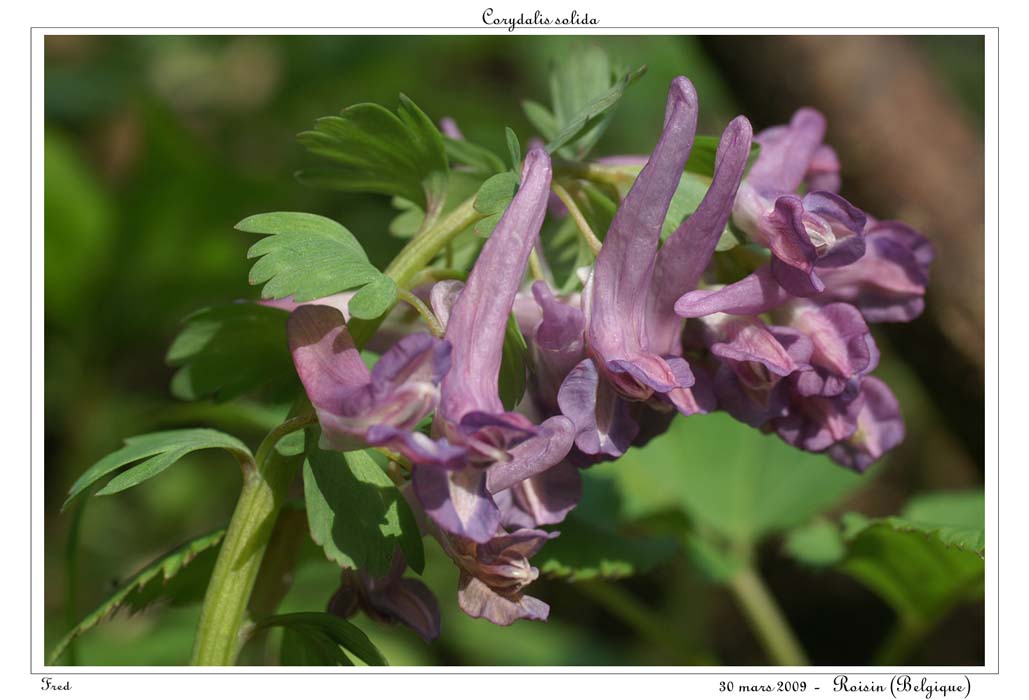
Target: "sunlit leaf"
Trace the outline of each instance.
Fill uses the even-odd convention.
[[[345,569],[366,569],[372,576],[384,576],[389,570],[397,547],[401,548],[410,566],[419,572],[424,561],[420,534],[408,505],[393,483],[371,457],[361,450],[344,453],[325,451],[313,446],[308,449],[303,469],[304,487],[308,518],[312,539],[323,548],[327,558]],[[318,440],[312,438],[310,445],[316,444]]]
[[[253,457],[248,447],[236,438],[218,431],[207,429],[183,429],[146,434],[126,439],[122,448],[108,455],[93,465],[74,483],[62,508],[66,508],[73,499],[105,476],[127,465],[134,465],[115,477],[98,491],[96,495],[110,495],[135,486],[159,474],[190,453],[200,450],[218,448],[226,450],[242,464],[252,463]]]

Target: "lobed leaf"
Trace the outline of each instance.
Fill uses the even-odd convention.
[[[261,297],[276,299],[292,296],[296,302],[304,302],[359,288],[358,295],[367,294],[357,303],[357,309],[366,319],[371,312],[380,315],[390,308],[396,297],[396,286],[370,263],[359,243],[347,229],[331,219],[307,213],[278,212],[251,216],[236,225],[238,230],[267,236],[249,248],[247,258],[260,258],[252,267],[249,279],[251,285],[264,284]],[[371,285],[372,290],[364,292]]]
[[[242,464],[253,463],[253,456],[247,446],[236,438],[218,431],[207,429],[182,429],[147,434],[126,439],[122,448],[108,455],[90,467],[72,486],[61,510],[66,509],[70,502],[102,478],[124,466],[137,463],[111,480],[97,495],[108,495],[125,490],[157,475],[188,454],[199,450],[217,448],[226,450]]]
[[[47,665],[55,665],[73,639],[111,618],[120,610],[127,607],[134,614],[159,601],[167,601],[176,606],[199,601],[203,598],[225,530],[221,529],[188,542],[155,560],[135,574],[115,592],[84,618],[59,641],[48,657]]]
[[[528,119],[544,138],[548,139],[547,150],[571,159],[582,159],[597,142],[610,121],[614,108],[630,84],[646,72],[645,66],[624,73],[617,79],[605,53],[597,47],[587,47],[569,54],[553,67],[550,78],[551,110],[531,101],[523,102],[523,108]]]
[[[366,103],[358,104],[343,110],[339,116],[326,117],[316,121],[314,129],[298,134],[298,141],[312,153],[332,161],[333,165],[302,170],[297,175],[301,182],[348,191],[370,192],[402,197],[415,203],[434,218],[443,204],[449,172],[444,140],[436,125],[410,100],[402,94],[396,115],[380,105]]]

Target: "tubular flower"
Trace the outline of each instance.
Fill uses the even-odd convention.
[[[544,217],[551,179],[550,158],[543,149],[532,148],[525,157],[520,188],[482,250],[463,288],[450,283],[433,290],[434,309],[446,325],[445,339],[452,347],[450,370],[443,379],[432,432],[441,444],[463,450],[461,460],[416,460],[411,480],[422,507],[443,531],[480,543],[491,541],[503,519],[492,494],[507,490],[561,462],[569,451],[574,430],[569,419],[556,415],[537,425],[524,416],[504,410],[499,397],[498,381],[506,324]]]
[[[360,610],[373,619],[382,622],[398,622],[412,629],[426,642],[436,639],[440,632],[440,611],[435,597],[426,585],[417,579],[402,577],[406,563],[399,549],[395,554],[390,570],[385,577],[374,578],[363,571],[342,570],[341,584],[328,603],[327,612],[342,618],[350,617]]]
[[[675,299],[696,286],[725,226],[749,153],[751,133],[749,122],[740,116],[727,127],[719,144],[713,181],[701,204],[659,250],[661,229],[694,140],[698,104],[692,84],[682,76],[671,82],[664,127],[658,144],[616,213],[582,297],[582,358],[567,374],[557,395],[559,409],[575,423],[577,451],[593,460],[617,457],[642,436],[635,415],[644,410],[666,414],[674,409],[686,415],[706,410],[706,403],[688,362],[683,358],[680,337],[683,322],[674,312]],[[539,294],[544,329],[551,318],[563,327],[563,349],[575,348],[577,325]]]
[[[826,128],[825,121],[821,114],[811,109],[801,109],[794,114],[789,125],[772,127],[758,134],[755,139],[762,147],[759,156],[741,186],[733,210],[733,222],[753,240],[772,251],[771,273],[783,287],[796,296],[810,296],[821,292],[826,286],[818,271],[849,264],[864,255],[863,231],[866,223],[866,215],[834,192],[839,186],[838,162],[833,151],[822,143]],[[798,187],[805,182],[810,186],[826,186],[826,189],[815,189],[802,196],[796,194]]]
[[[528,560],[550,539],[556,537],[559,533],[530,529],[520,529],[510,533],[501,529],[484,543],[457,536],[449,536],[441,540],[444,549],[461,571],[458,586],[458,601],[462,610],[472,617],[484,618],[498,625],[506,626],[519,619],[546,620],[549,614],[549,605],[533,597],[524,594],[523,589],[538,578],[539,572]]]
[[[450,463],[461,457],[461,451],[443,442],[434,442],[414,429],[419,422],[434,410],[439,397],[438,385],[450,365],[450,345],[425,333],[406,336],[383,354],[372,371],[367,369],[347,330],[343,315],[338,308],[319,305],[301,305],[292,312],[287,323],[289,346],[296,369],[319,420],[323,448],[350,450],[372,445],[388,446],[413,460],[430,459]]]

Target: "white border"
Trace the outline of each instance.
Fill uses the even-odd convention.
[[[999,138],[997,106],[998,90],[998,32],[988,29],[985,33],[986,73],[986,217],[986,301],[987,305],[986,370],[986,477],[988,542],[987,571],[987,629],[986,666],[966,669],[920,667],[918,673],[994,673],[998,671],[1000,650],[997,645],[998,619],[998,540],[997,520],[991,516],[997,512],[997,467],[1000,457],[997,433],[992,428],[999,425],[997,372],[999,331],[997,266],[998,262],[998,168]],[[102,667],[94,669],[104,675],[87,676],[82,673],[65,673],[58,669],[44,669],[42,662],[42,624],[43,604],[41,586],[43,578],[42,557],[33,557],[32,562],[32,576],[37,591],[32,597],[32,631],[31,667],[34,673],[45,671],[60,681],[71,679],[77,691],[90,688],[103,691],[106,697],[121,697],[125,693],[165,696],[171,685],[183,690],[194,684],[193,679],[201,679],[206,690],[215,693],[247,685],[260,674],[260,686],[269,691],[296,687],[299,683],[311,688],[319,687],[318,679],[325,674],[336,674],[340,671],[314,671],[305,675],[285,675],[278,669],[241,669],[237,671],[217,670]],[[32,306],[32,343],[34,359],[32,363],[32,453],[36,460],[31,473],[33,500],[31,543],[33,552],[42,552],[43,515],[42,510],[43,474],[39,460],[43,454],[42,344],[43,292],[43,204],[42,159],[43,148],[42,115],[43,90],[42,31],[36,30],[32,35],[32,105],[36,121],[33,125],[31,143],[33,151],[32,186],[32,234],[31,238]],[[770,672],[769,667],[732,667],[704,669],[702,673],[676,668],[651,668],[642,669],[578,668],[565,670],[577,674],[591,672],[609,674],[615,673],[631,675],[603,675],[604,696],[622,695],[626,692],[639,692],[640,683],[649,683],[663,673],[690,674],[672,676],[678,688],[689,687],[704,693],[717,691],[715,679],[733,679],[737,682],[763,682],[764,676],[741,676],[737,674]],[[133,29],[47,30],[52,33],[171,34],[177,33],[216,34],[244,33],[249,34],[305,33],[336,34],[478,34],[497,33],[495,29],[477,27],[457,29],[436,28],[432,30],[408,28],[322,29],[303,29],[292,27],[285,31],[272,28],[249,28],[241,30],[217,29],[200,29],[188,26],[199,22],[179,22],[189,29]],[[439,27],[445,23],[459,25],[473,24],[464,18],[477,16],[466,8],[445,11],[441,8],[418,8],[395,2],[388,8],[377,10],[382,17],[374,17],[375,8],[348,8],[344,24],[374,27],[385,17],[392,21],[400,17],[411,18],[411,25],[422,23]],[[477,668],[461,676],[445,675],[446,680],[462,688],[470,688],[465,683],[484,673],[500,673],[505,675],[483,680],[482,685],[493,689],[498,695],[517,691],[508,683],[531,683],[534,693],[542,692],[546,695],[575,692],[583,675],[550,676],[537,682],[514,680],[506,677],[522,673],[545,672],[549,669],[531,669],[524,671],[501,667],[497,668]],[[660,13],[649,14],[646,18],[635,16],[644,3],[632,2],[632,8],[617,8],[611,3],[593,2],[579,8],[596,14],[605,24],[598,29],[581,31],[561,29],[558,33],[611,34],[696,33],[692,30],[659,28],[647,29],[635,27],[664,16]],[[785,33],[808,34],[918,33],[961,34],[982,34],[982,29],[885,29],[836,28],[825,30],[797,28],[778,28],[774,30],[755,28],[696,28],[698,33],[721,34]],[[61,20],[50,18],[33,24],[60,25],[95,25],[101,20],[124,23],[134,18],[118,13],[104,15],[92,4],[62,8]],[[417,674],[419,678],[392,677],[390,683],[395,692],[420,692],[422,683],[430,676],[455,673],[452,669],[414,669],[392,668],[385,672],[407,675]],[[10,176],[12,172],[20,172],[20,157],[29,158],[27,144],[22,139],[22,148],[9,151],[20,156],[9,160],[8,187],[3,191],[12,193],[12,206],[17,207],[29,197],[25,177]],[[254,17],[249,8],[245,12],[233,3],[226,3],[232,9],[210,6],[203,7],[208,11],[192,16],[206,24],[225,25]],[[906,24],[914,21],[937,20],[947,22],[938,12],[927,16],[918,11],[892,3],[882,3],[890,12],[883,16],[892,24]],[[24,396],[20,389],[27,389],[29,376],[23,369],[28,359],[16,352],[3,366],[8,369],[23,368],[12,373],[5,384],[18,396]],[[360,694],[363,688],[374,688],[382,683],[381,679],[367,677],[381,675],[381,669],[356,669],[348,671],[348,692]],[[753,17],[755,21],[767,21],[774,26],[776,19],[815,19],[812,15],[803,12],[797,3],[795,11],[779,15],[782,6],[776,7],[772,17],[733,12],[732,20]],[[11,533],[11,566],[17,570],[21,554],[28,555],[17,543],[24,530],[25,517],[7,525],[6,532]],[[17,624],[13,618],[5,636],[9,639],[14,636],[14,648],[3,657],[10,660],[24,659],[24,637],[18,642]],[[25,134],[24,114],[9,112],[3,116],[7,134]],[[28,35],[22,34],[9,40],[5,49],[14,56],[23,55],[29,41]],[[13,75],[6,83],[9,95],[24,94],[17,86],[26,87],[23,73]],[[679,18],[669,17],[669,24],[683,24],[682,19],[711,27],[719,24],[699,15]],[[25,404],[16,398],[8,401],[21,409],[13,420],[3,422],[10,427],[24,425]],[[13,591],[4,598],[13,609],[12,614],[23,610],[28,618],[28,606],[18,606],[14,601],[22,599],[24,594]],[[167,24],[167,19],[152,11],[149,16],[133,23],[143,27],[152,24]],[[991,686],[990,676],[972,676],[972,691],[981,694],[983,685]],[[848,673],[853,677],[867,673],[866,667],[832,668],[831,673]],[[15,309],[19,324],[10,336],[29,325],[23,310]],[[1012,672],[1021,675],[1025,672],[1014,658],[1008,656]],[[550,30],[519,29],[516,34],[537,34],[556,33]],[[1005,600],[1006,609],[1017,604],[1018,593],[1011,592]],[[1010,550],[1017,539],[1016,533],[1006,530],[1005,540]],[[876,673],[867,677],[888,677],[894,669],[876,669]],[[1019,627],[1014,615],[1005,616],[1005,627]],[[15,291],[26,287],[12,283],[11,299],[23,298]],[[1014,486],[1015,475],[1005,474],[1005,489]],[[1011,502],[1006,512],[1020,515],[1018,502]],[[29,229],[27,224],[19,230],[8,231],[9,237],[18,238],[18,233]],[[138,675],[142,672],[161,672],[160,679]],[[501,4],[487,0],[482,3],[475,3],[474,7],[496,6]],[[25,435],[28,431],[15,428],[10,438]],[[680,8],[677,15],[692,14],[695,8]],[[1016,155],[1009,159],[1005,153],[1006,167],[1011,167],[1011,161],[1020,162]],[[7,62],[9,66],[24,65],[24,58]],[[548,9],[548,15],[566,14],[566,10]],[[829,675],[809,675],[807,679],[832,679]],[[5,500],[26,506],[23,499],[14,497]],[[796,669],[789,672],[790,677],[799,677],[803,671]],[[1010,236],[1005,242],[1005,256],[1011,249]],[[25,345],[19,342],[14,349],[25,353]],[[692,678],[704,678],[703,684],[694,685]],[[1019,578],[1024,579],[1024,563],[1018,570]],[[1020,411],[1012,410],[1012,418],[1020,418]],[[768,675],[768,679],[784,679],[782,675]],[[25,459],[12,464],[28,465],[29,459]],[[810,670],[829,674],[827,669],[816,668]],[[18,513],[18,507],[12,507],[8,513]],[[284,26],[289,26],[289,18],[284,16]],[[1012,571],[1005,562],[1006,576]],[[1007,641],[1012,642],[1018,637],[1013,634]],[[326,15],[320,15],[318,19],[331,19]],[[11,487],[15,487],[21,481],[15,480]],[[93,669],[77,668],[87,673]],[[662,8],[662,12],[671,12],[670,8]],[[20,674],[28,672],[23,665]],[[831,19],[826,25],[830,26],[835,22]],[[978,24],[966,20],[963,24]],[[18,198],[18,192],[23,192],[23,198]],[[10,266],[19,267],[15,260]],[[1008,591],[1019,590],[1005,586]],[[1020,489],[1009,491],[1013,495]],[[1018,434],[1009,430],[1008,435]],[[1013,366],[1005,361],[1005,367]]]

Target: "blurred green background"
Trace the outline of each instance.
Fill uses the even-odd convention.
[[[238,472],[226,456],[202,453],[137,489],[89,503],[81,518],[81,551],[70,564],[65,547],[76,513],[58,511],[72,480],[126,437],[160,428],[209,424],[256,444],[271,419],[267,408],[245,403],[229,406],[179,404],[170,399],[164,354],[184,315],[208,304],[257,296],[247,284],[249,238],[232,227],[249,214],[277,210],[314,212],[339,220],[359,237],[375,264],[386,263],[402,243],[385,232],[393,213],[386,198],[313,190],[298,186],[291,174],[310,161],[293,139],[317,118],[359,101],[393,106],[402,91],[432,117],[453,116],[468,138],[505,153],[503,126],[510,125],[525,143],[533,134],[519,107],[522,98],[547,99],[547,67],[577,44],[599,44],[624,66],[649,65],[648,74],[629,89],[595,154],[646,153],[657,139],[668,81],[682,73],[693,80],[701,100],[700,133],[717,134],[732,116],[744,111],[760,129],[799,105],[754,98],[758,74],[743,75],[726,55],[735,52],[734,38],[504,36],[471,37],[48,36],[45,53],[45,157],[46,649],[128,575],[163,551],[227,522],[238,491]],[[707,661],[759,665],[765,658],[729,592],[706,577],[684,550],[648,574],[598,587],[546,580],[532,590],[553,608],[551,622],[500,629],[458,613],[455,570],[432,547],[426,577],[443,606],[443,636],[429,647],[410,632],[359,620],[393,664],[644,664]],[[913,493],[982,487],[982,365],[929,313],[918,334],[882,327],[875,329],[885,357],[880,372],[900,398],[909,425],[907,442],[865,478],[844,475],[830,514],[856,509],[873,516],[896,513]],[[760,545],[760,567],[815,663],[867,664],[894,621],[890,608],[862,585],[837,571],[803,567],[785,553],[778,532]],[[679,461],[706,454],[730,470],[734,460],[769,459],[744,451],[712,452],[709,446],[733,439],[718,422],[692,429],[680,422],[655,447],[589,473],[585,512],[601,518],[610,484],[619,484],[620,511],[639,521],[690,508],[691,485],[675,470]],[[76,653],[81,664],[181,664],[187,661],[199,607],[158,608],[118,618],[83,636]],[[896,38],[973,142],[981,145],[983,105],[982,37]],[[954,606],[912,659],[935,664],[980,664],[983,656],[982,602]],[[284,608],[321,611],[335,587],[339,572],[316,554],[303,563]],[[851,181],[844,156],[844,194],[865,207],[861,175]],[[772,89],[796,79],[767,64]],[[649,489],[665,501],[636,506],[632,499]],[[936,381],[940,355],[949,360],[949,382]],[[674,619],[672,641],[652,624]],[[883,218],[904,214],[887,208],[872,211]],[[858,147],[875,150],[875,133]]]

